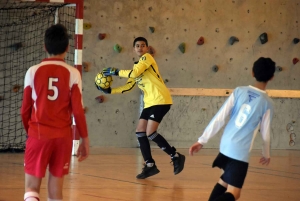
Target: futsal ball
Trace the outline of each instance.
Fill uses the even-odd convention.
[[[113,79],[112,80],[112,76],[106,76],[101,72],[97,74],[95,78],[95,81],[96,85],[104,89],[106,89],[110,87],[112,83]]]

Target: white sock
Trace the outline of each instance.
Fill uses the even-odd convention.
[[[24,195],[24,201],[40,201],[39,196],[40,195],[36,192],[26,192]]]
[[[153,167],[154,163],[146,163],[147,167]]]
[[[56,199],[52,199],[48,198],[48,201],[63,201],[59,199],[60,200]]]
[[[179,157],[178,153],[176,152],[174,156],[171,156],[171,158],[175,157]]]

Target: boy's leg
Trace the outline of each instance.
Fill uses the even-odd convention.
[[[157,168],[151,154],[151,150],[149,141],[146,134],[146,130],[148,121],[144,119],[140,119],[136,130],[136,135],[138,139],[140,145],[140,149],[144,159],[145,163],[145,165],[141,173],[136,176],[136,178],[140,179],[144,179],[148,177],[152,176],[160,172]]]
[[[49,161],[49,169],[48,190],[48,201],[61,201],[63,198],[63,191],[62,193],[64,175],[67,175],[69,172],[70,163],[72,150],[72,143],[73,139],[71,134],[70,136],[62,138],[57,138],[53,139],[53,149],[51,157]]]
[[[39,201],[39,195],[40,189],[42,178],[39,178],[29,174],[25,173],[25,188],[24,201]]]
[[[49,173],[48,188],[48,201],[52,200],[59,201],[63,199],[63,195],[62,193],[63,187],[63,183],[64,177],[56,177]]]
[[[234,196],[235,200],[238,200],[240,198],[241,192],[242,189],[240,188],[235,187],[231,185],[228,185],[228,187],[226,193],[230,193]]]
[[[170,146],[170,145],[163,136],[156,132],[160,123],[157,122],[152,120],[148,120],[147,128],[146,133],[149,139],[153,141],[165,152],[169,155],[170,155],[174,166],[174,173],[175,175],[181,172],[183,169],[184,168],[185,156],[177,152],[175,148]]]
[[[218,155],[213,163],[213,167],[218,167],[225,171],[224,172],[221,176],[220,181],[219,179],[219,184],[226,186],[226,182],[227,184],[227,188],[226,192],[218,197],[215,201],[234,201],[239,199],[242,187],[244,183],[247,174],[248,166],[249,164],[246,162],[240,161],[230,158],[226,156],[221,153],[218,154],[220,155]]]
[[[227,190],[224,194],[220,196],[216,199],[214,200],[217,201],[234,201],[239,199],[241,191],[241,189],[230,185],[228,185]]]
[[[32,137],[28,137],[26,141],[26,148],[24,158],[25,183],[25,189],[24,200],[27,201],[39,201],[39,195],[42,179],[45,175],[46,170],[48,163],[49,158],[51,154],[51,140],[40,140]]]
[[[208,201],[215,201],[216,199],[217,198],[226,192],[228,184],[221,179],[220,179],[216,185],[215,185],[213,190],[212,191]]]
[[[145,163],[154,163],[154,161],[151,154],[151,150],[149,141],[146,134],[146,130],[148,121],[144,119],[140,119],[136,130],[136,135],[140,145],[140,149],[144,159]]]
[[[148,120],[147,128],[146,133],[148,137],[148,139],[153,141],[165,152],[172,157],[173,156],[176,154],[176,149],[171,147],[169,143],[167,142],[165,138],[158,133],[156,132],[160,123],[157,122],[152,120]]]

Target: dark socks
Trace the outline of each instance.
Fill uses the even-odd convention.
[[[146,132],[136,132],[136,135],[138,139],[140,145],[140,149],[143,156],[145,162],[148,163],[154,163],[154,161],[151,154],[151,150],[149,141],[147,137]]]
[[[229,192],[227,192],[225,193],[217,198],[217,199],[214,200],[216,201],[235,201],[235,197]]]
[[[217,198],[226,192],[227,188],[226,188],[220,184],[218,182],[214,187],[214,189],[212,191],[208,201],[215,201],[216,197]]]
[[[175,148],[170,146],[168,142],[167,142],[165,138],[155,131],[155,132],[148,136],[148,139],[153,141],[165,152],[172,157],[176,154],[176,150]]]

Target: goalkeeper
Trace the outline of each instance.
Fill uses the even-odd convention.
[[[96,85],[97,89],[102,91],[107,94],[123,93],[129,91],[137,84],[144,94],[144,108],[141,114],[136,130],[136,135],[140,145],[140,149],[145,162],[142,172],[135,177],[139,179],[144,179],[159,173],[158,169],[153,158],[152,158],[149,140],[153,141],[165,152],[170,156],[173,163],[175,175],[181,172],[184,168],[185,156],[177,152],[175,148],[170,146],[164,137],[157,132],[158,127],[164,116],[169,111],[172,104],[172,98],[159,72],[158,67],[153,57],[148,52],[148,43],[146,39],[142,37],[138,37],[133,41],[134,52],[140,57],[139,61],[135,63],[132,70],[121,70],[114,68],[105,68],[102,73],[107,76],[111,75],[129,78],[126,85],[116,88],[110,88],[104,89]]]

